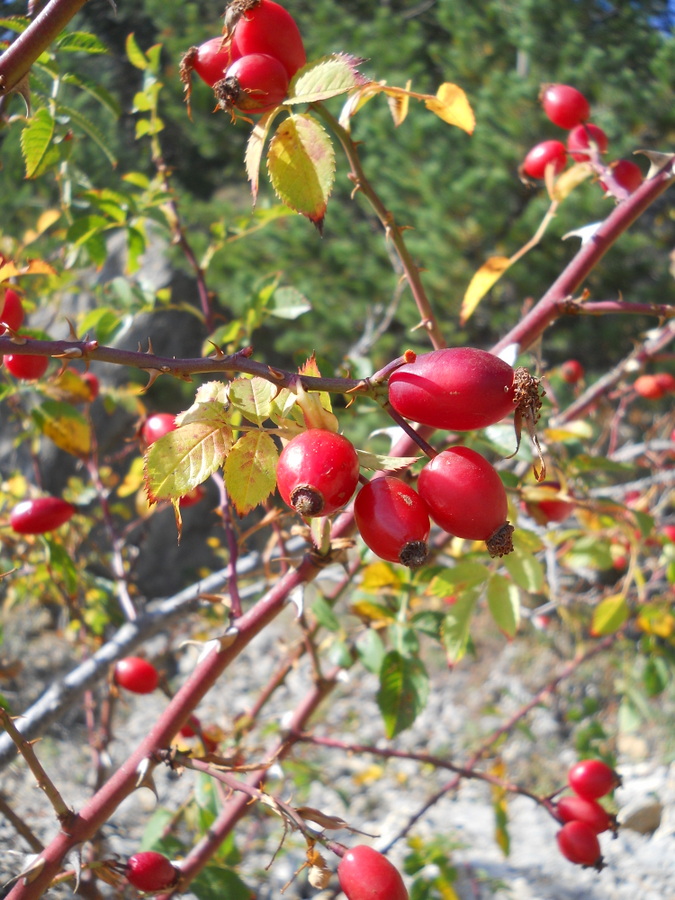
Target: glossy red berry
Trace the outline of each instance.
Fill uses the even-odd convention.
[[[571,821],[564,825],[562,829],[556,835],[558,846],[563,856],[571,862],[580,865],[602,868],[602,856],[597,835],[589,825],[580,821]]]
[[[196,505],[202,501],[205,495],[205,490],[201,485],[197,485],[194,489],[180,498],[179,502],[180,508],[187,508]]]
[[[7,331],[6,325],[13,331],[18,331],[24,320],[24,312],[22,303],[19,294],[10,288],[6,288],[4,299],[0,314],[0,325],[0,335]]]
[[[572,158],[578,162],[588,161],[590,157],[589,151],[591,146],[591,140],[596,146],[600,154],[606,152],[608,145],[608,140],[607,136],[603,130],[594,124],[588,123],[586,124],[578,125],[569,132],[567,140],[567,148]]]
[[[117,662],[114,671],[114,680],[120,686],[133,693],[144,694],[152,693],[157,687],[159,682],[159,673],[152,663],[142,657],[127,657]]]
[[[225,73],[231,64],[242,55],[233,41],[223,42],[223,37],[217,37],[206,41],[197,48],[190,61],[191,66],[200,78],[211,87],[225,77]]]
[[[646,374],[638,377],[633,384],[633,388],[636,394],[646,399],[661,399],[667,392],[662,384],[656,375]]]
[[[171,887],[176,883],[179,873],[177,869],[165,855],[154,851],[147,851],[137,853],[130,857],[127,862],[124,874],[129,883],[140,891],[149,892],[156,892]]]
[[[572,86],[561,84],[547,84],[542,90],[540,97],[545,115],[555,124],[564,129],[570,129],[588,119],[590,115],[590,106],[588,101],[582,93]]]
[[[602,761],[595,759],[587,759],[576,763],[570,770],[568,774],[568,784],[577,795],[589,799],[596,799],[609,793],[620,784],[620,778],[612,768]]]
[[[656,382],[665,394],[675,392],[675,376],[669,373],[661,372],[654,375]]]
[[[525,506],[528,513],[535,521],[542,525],[552,522],[562,522],[571,515],[575,508],[575,503],[557,496],[561,491],[561,484],[557,481],[545,481],[534,486],[528,487],[526,495]]]
[[[418,491],[426,506],[433,521],[450,534],[467,540],[486,540],[491,556],[504,555],[512,550],[511,535],[513,528],[507,522],[507,498],[504,486],[496,470],[482,455],[467,447],[455,446],[441,452],[422,469],[418,481]]]
[[[408,900],[409,895],[399,872],[393,864],[379,852],[366,845],[358,845],[346,852],[338,866],[337,873],[341,888],[348,900]]]
[[[528,152],[522,165],[523,173],[533,179],[544,179],[547,167],[552,164],[554,176],[558,174],[565,168],[567,161],[567,152],[564,144],[557,140],[547,140],[536,145]]]
[[[499,421],[514,410],[514,369],[494,354],[478,349],[462,347],[437,350],[417,357],[416,361],[396,369],[389,378],[389,403],[402,416],[425,425],[448,430],[463,431],[486,427]]]
[[[140,435],[145,444],[149,446],[157,440],[172,431],[177,427],[175,423],[175,415],[168,413],[157,413],[148,417],[143,423],[140,430]]]
[[[14,507],[10,515],[10,526],[15,533],[22,534],[40,534],[52,531],[69,521],[76,511],[76,506],[58,497],[41,497],[22,501]]]
[[[616,183],[631,195],[642,183],[643,179],[643,175],[639,166],[634,161],[622,159],[612,163],[609,167]],[[600,179],[600,186],[606,191],[609,189],[606,183]]]
[[[560,367],[560,375],[563,380],[569,384],[576,384],[583,378],[585,373],[583,365],[575,359],[569,359],[562,363]]]
[[[299,434],[286,445],[280,455],[277,468],[277,484],[280,495],[286,504],[305,517],[325,516],[330,515],[342,507],[351,499],[357,486],[359,474],[359,460],[355,449],[346,437],[318,427]]]
[[[573,795],[561,798],[556,805],[556,811],[564,823],[575,821],[585,822],[597,835],[611,829],[613,824],[612,817],[597,801]]]
[[[390,476],[383,476],[372,480],[358,491],[354,506],[356,525],[365,543],[378,557],[416,569],[424,563],[428,554],[427,540],[430,532],[430,522],[426,506],[415,490],[400,479]]]
[[[280,61],[270,55],[260,54],[251,54],[239,58],[228,68],[222,86],[218,86],[216,93],[223,105],[228,109],[234,107],[242,111],[257,113],[263,113],[273,109],[283,102],[288,92],[288,76],[286,70]]]
[[[196,736],[201,729],[201,724],[199,719],[195,716],[190,716],[187,722],[180,728],[179,733],[182,737],[189,738]]]
[[[307,61],[301,33],[293,17],[285,8],[271,0],[261,0],[249,4],[251,8],[246,11],[238,21],[234,31],[234,40],[241,55],[266,54],[275,58],[281,62],[285,69],[289,80]]]
[[[45,373],[49,365],[49,357],[45,356],[31,355],[8,354],[4,358],[4,362],[7,369],[14,377],[24,380],[35,380],[41,378]]]

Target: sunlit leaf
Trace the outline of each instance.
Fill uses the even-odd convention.
[[[262,116],[255,124],[251,132],[247,143],[245,155],[245,164],[247,177],[251,185],[251,190],[254,206],[256,202],[259,186],[259,178],[260,168],[264,147],[273,121],[277,114],[277,110],[272,110]]]
[[[459,86],[447,82],[440,85],[435,98],[426,99],[427,108],[447,123],[455,126],[471,134],[475,127],[475,116],[465,93]]]
[[[274,441],[267,433],[262,431],[245,433],[234,445],[227,458],[224,471],[226,487],[239,515],[244,515],[261,503],[274,491],[276,484],[276,468],[279,452]]]
[[[466,652],[470,633],[470,625],[477,598],[475,591],[465,590],[458,596],[446,615],[442,626],[441,637],[449,663],[453,664],[459,662]]]
[[[623,594],[616,594],[605,597],[594,610],[590,631],[595,638],[615,633],[626,621],[630,614],[630,606]]]
[[[305,313],[311,310],[311,305],[304,295],[295,288],[288,286],[276,288],[272,296],[271,301],[267,309],[269,315],[286,320],[295,320]]]
[[[233,406],[240,410],[245,418],[254,424],[261,424],[270,417],[271,405],[276,393],[276,387],[269,381],[257,376],[251,379],[243,378],[238,378],[232,381],[229,390],[229,399]]]
[[[504,557],[502,562],[516,584],[522,589],[531,593],[538,593],[543,591],[545,586],[545,574],[543,566],[537,557],[516,547],[512,553]]]
[[[91,425],[85,416],[71,405],[60,401],[52,400],[46,400],[32,411],[33,418],[42,433],[61,449],[72,455],[80,457],[87,457],[91,451]]]
[[[505,257],[492,257],[485,262],[472,277],[463,299],[460,312],[460,323],[464,324],[474,312],[482,299],[510,266],[511,260]]]
[[[365,78],[359,74],[357,67],[361,60],[346,54],[335,54],[313,62],[300,71],[290,86],[289,94],[284,103],[291,104],[316,102],[345,93],[367,82]]]
[[[590,177],[593,173],[593,168],[588,162],[581,162],[574,165],[562,173],[555,181],[552,192],[552,198],[559,202],[563,201],[572,191]]]
[[[361,586],[364,591],[377,592],[382,588],[387,587],[399,587],[402,583],[401,575],[397,568],[391,564],[384,561],[378,561],[367,566],[362,570]]]
[[[520,619],[520,597],[518,587],[508,578],[499,574],[493,574],[488,582],[487,591],[488,606],[492,616],[499,629],[510,638],[514,637],[517,631]]]
[[[128,58],[132,65],[140,70],[144,70],[148,68],[148,62],[144,54],[138,45],[134,33],[129,33],[126,39],[125,47]]]
[[[357,450],[360,466],[371,471],[396,471],[404,469],[420,459],[420,456],[408,457],[394,457],[367,452],[368,451]]]
[[[50,146],[54,131],[55,123],[53,117],[47,109],[43,108],[37,110],[21,133],[21,147],[25,165],[27,178],[32,178],[38,171]]]
[[[331,139],[317,120],[308,114],[290,116],[281,123],[271,141],[267,158],[268,170],[273,187],[280,200],[292,209],[310,219],[321,232],[328,201],[335,177],[335,156]]]
[[[107,47],[101,40],[91,33],[75,31],[77,32],[67,32],[59,37],[56,42],[56,46],[59,51],[84,52],[91,54],[106,54],[109,52]]]

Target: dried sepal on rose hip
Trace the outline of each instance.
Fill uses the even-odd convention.
[[[227,70],[222,80],[214,84],[214,93],[218,101],[218,107],[233,115],[235,110],[257,114],[268,112],[281,104],[287,96],[289,80],[286,70],[279,60],[267,54],[258,53],[243,56],[236,60]]]
[[[285,503],[305,518],[331,515],[348,503],[355,492],[359,476],[359,461],[357,453],[350,441],[342,435],[320,428],[311,428],[293,438],[282,450],[277,465],[277,486],[280,494]]]

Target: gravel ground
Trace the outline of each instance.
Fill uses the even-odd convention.
[[[560,857],[555,844],[556,822],[526,798],[509,799],[510,856],[505,859],[494,837],[494,818],[488,785],[471,780],[430,808],[410,834],[426,840],[441,834],[449,840],[451,857],[461,874],[455,888],[461,900],[665,900],[675,897],[675,766],[661,763],[651,734],[624,740],[619,768],[625,785],[615,793],[620,816],[647,833],[623,827],[616,839],[601,838],[607,866],[600,874],[575,867]],[[531,697],[539,676],[553,660],[546,646],[530,647],[525,659],[523,643],[495,642],[479,648],[479,657],[449,672],[438,660],[433,669],[433,687],[428,707],[411,730],[397,738],[397,747],[444,754],[461,762],[473,744]],[[297,755],[318,765],[323,775],[297,800],[343,818],[356,828],[377,835],[374,846],[384,846],[448,776],[407,761],[390,762],[305,746]],[[569,748],[561,752],[566,726],[554,707],[540,707],[529,717],[530,736],[515,734],[504,747],[502,757],[511,778],[535,790],[548,783],[561,784],[574,756]],[[218,721],[223,727],[256,696],[251,687],[265,682],[295,631],[291,610],[272,628],[258,638],[199,710],[202,721]],[[75,709],[36,746],[40,758],[68,803],[76,808],[89,796],[91,767],[82,712]],[[368,743],[382,741],[383,731],[375,700],[377,685],[373,676],[352,674],[338,689],[317,720],[317,733]],[[265,831],[255,814],[240,827],[240,843],[248,848],[240,872],[262,900],[275,898],[303,860],[300,844],[290,837],[288,854],[279,856],[264,875],[281,835],[277,824]],[[63,641],[35,630],[28,657],[21,683],[5,693],[14,705],[33,698],[48,669],[57,674],[68,670],[71,655]],[[48,805],[19,761],[0,774],[0,791],[43,841],[53,834],[53,820]],[[135,850],[156,801],[148,790],[134,793],[106,827],[107,850],[123,858]],[[128,697],[119,705],[116,738],[109,750],[117,764],[146,732],[163,699],[153,695]],[[266,712],[264,725],[270,729],[292,709],[311,683],[308,671],[300,665]],[[7,879],[19,871],[26,847],[10,825],[0,816],[0,874]],[[160,770],[156,778],[160,804],[172,808],[188,797],[195,781],[189,771],[179,778]],[[337,896],[335,885],[318,895],[302,875],[283,895],[291,899],[315,896],[323,900]],[[284,783],[282,771],[269,789],[287,800],[293,792],[293,782]],[[185,649],[176,682],[194,665],[194,650]],[[6,630],[6,649],[27,628],[24,622]],[[403,840],[392,850],[392,860],[400,862],[407,849]],[[342,830],[335,838],[348,844],[364,840]],[[71,897],[68,889],[58,889],[50,896]],[[152,649],[160,654],[164,639],[156,639]],[[485,711],[486,700],[494,701],[497,711]]]

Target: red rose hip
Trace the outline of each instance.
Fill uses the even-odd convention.
[[[405,565],[411,568],[417,568],[425,562],[428,554],[427,541],[430,529],[429,517],[425,504],[414,489],[399,479],[391,476],[383,476],[372,480],[358,492],[354,506],[356,525],[365,543],[377,556],[388,561]]]
[[[277,484],[280,495],[286,504],[305,517],[327,516],[337,511],[351,499],[357,486],[359,474],[359,462],[357,453],[350,441],[341,435],[322,429],[314,428],[299,434],[288,443],[281,452],[277,467]]]
[[[24,380],[35,380],[41,378],[45,373],[49,365],[49,357],[36,355],[24,354],[9,354],[4,357],[4,362],[7,369],[14,377]]]
[[[159,684],[159,673],[152,663],[142,657],[127,657],[117,662],[114,671],[114,681],[120,686],[131,692],[139,694],[148,694],[153,692]]]
[[[542,525],[552,522],[562,522],[571,515],[575,508],[575,503],[557,496],[561,493],[561,484],[557,481],[545,481],[527,488],[525,496],[525,506],[530,516],[538,523]]]
[[[603,867],[602,855],[597,835],[589,825],[580,821],[571,821],[564,825],[562,829],[556,835],[558,846],[563,856],[571,862],[580,865],[594,867],[599,869]]]
[[[522,165],[522,172],[531,178],[539,180],[544,179],[547,167],[552,164],[554,176],[558,174],[565,168],[567,161],[567,152],[564,144],[556,140],[548,140],[535,145],[527,154]]]
[[[501,420],[515,409],[514,369],[498,357],[481,349],[461,347],[437,350],[417,357],[416,361],[396,369],[389,378],[389,401],[396,412],[408,419],[426,425],[447,430],[466,431],[485,427]]]
[[[591,827],[595,833],[599,834],[612,828],[613,823],[610,814],[595,800],[588,799],[578,796],[567,796],[560,799],[556,806],[556,811],[563,822],[578,821],[584,822]]]
[[[240,4],[245,10],[238,20],[234,30],[234,40],[241,55],[266,54],[280,61],[287,73],[288,79],[292,78],[296,71],[306,64],[306,56],[301,33],[291,14],[282,6],[270,0],[246,0]]]
[[[224,42],[221,36],[208,40],[190,52],[187,61],[189,68],[194,70],[201,79],[211,87],[225,77],[225,72],[233,62],[242,55],[234,42]]]
[[[617,773],[609,766],[600,760],[594,759],[587,759],[576,763],[570,770],[568,774],[568,784],[577,795],[589,799],[596,799],[609,793],[620,784],[620,779]]]
[[[169,413],[157,413],[148,417],[143,423],[140,430],[140,436],[148,447],[166,434],[176,429],[175,416]]]
[[[42,497],[22,501],[14,507],[10,515],[10,526],[15,533],[22,534],[40,534],[52,531],[69,521],[76,511],[76,506],[58,497]]]
[[[605,153],[608,147],[608,139],[604,131],[597,126],[591,123],[578,125],[569,132],[567,140],[567,148],[572,158],[578,162],[588,161],[590,158],[590,152],[591,142],[596,145],[599,153]]]
[[[263,113],[273,109],[282,103],[288,93],[288,76],[286,70],[280,61],[270,55],[262,54],[251,54],[239,58],[228,68],[223,81],[216,86],[216,94],[222,107],[230,111],[234,107],[242,111],[257,113]]]
[[[560,376],[567,384],[577,384],[584,376],[584,367],[577,359],[569,359],[562,363],[560,367]]]
[[[154,851],[147,851],[137,853],[130,857],[127,862],[124,873],[126,878],[131,885],[143,892],[157,892],[173,886],[177,881],[179,873],[177,869],[165,855]]]
[[[643,175],[639,166],[634,161],[622,159],[611,163],[609,168],[614,179],[617,185],[622,188],[629,194],[633,193],[642,183],[643,179]],[[600,180],[600,185],[606,192],[609,188],[604,181]]]
[[[451,534],[464,539],[486,541],[491,556],[502,556],[513,550],[511,538],[513,527],[506,521],[508,506],[506,492],[498,473],[488,461],[474,450],[461,446],[455,446],[441,452],[424,467],[419,475],[418,490],[434,522]]]
[[[346,852],[338,867],[337,874],[341,888],[348,900],[408,900],[409,896],[400,873],[393,864],[380,853],[367,845],[358,845]]]
[[[562,84],[548,84],[543,87],[540,97],[544,112],[551,122],[564,129],[570,129],[587,120],[590,115],[590,106],[585,96],[574,87]]]
[[[6,288],[5,292],[3,304],[1,308],[0,317],[0,335],[6,332],[7,326],[14,331],[18,331],[24,320],[24,311],[19,294],[10,288]]]

